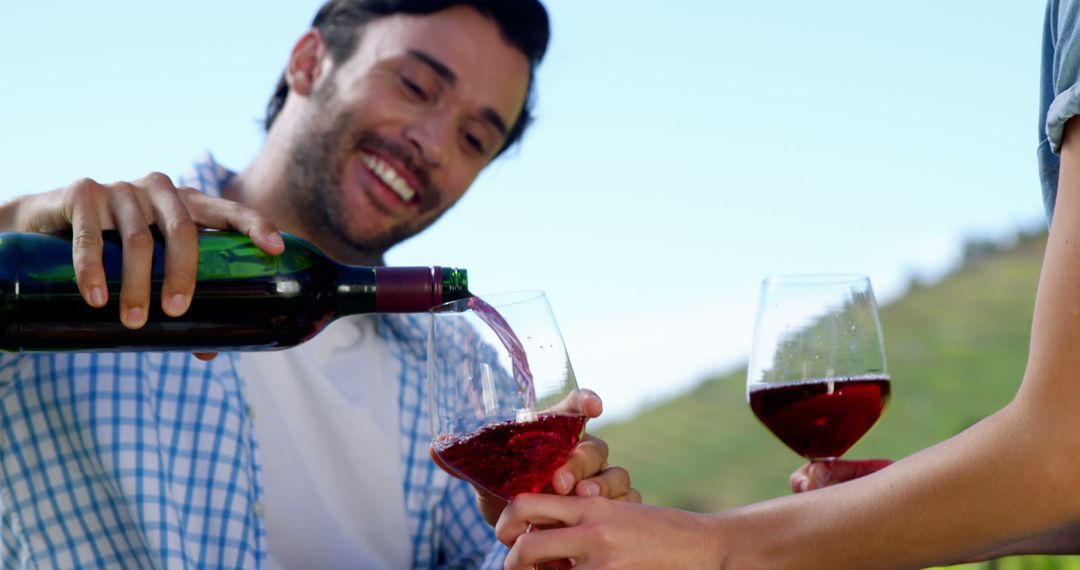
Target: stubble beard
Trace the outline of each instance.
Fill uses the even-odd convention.
[[[364,230],[365,224],[349,224],[350,218],[383,215],[378,211],[359,211],[347,208],[344,203],[343,177],[348,159],[364,141],[370,139],[373,135],[354,132],[355,117],[348,113],[343,113],[334,120],[329,128],[309,132],[295,143],[285,183],[285,192],[292,204],[299,223],[323,249],[341,261],[380,259],[387,250],[424,228],[412,229],[406,225],[395,225],[387,230],[376,233]]]
[[[348,111],[333,113],[332,104],[334,89],[330,81],[315,97],[317,104],[309,124],[316,125],[295,139],[290,162],[285,178],[285,194],[294,206],[297,222],[324,251],[342,262],[369,263],[374,259],[381,263],[383,254],[390,248],[429,227],[439,216],[398,225],[377,233],[363,231],[365,224],[349,224],[349,218],[383,214],[381,212],[349,211],[344,204],[343,178],[348,160],[362,147],[379,149],[409,165],[426,189],[421,195],[426,198],[420,212],[435,210],[440,194],[431,184],[429,175],[422,169],[414,168],[415,161],[408,152],[369,131],[355,127],[359,122],[356,113]],[[323,117],[333,115],[329,122]]]

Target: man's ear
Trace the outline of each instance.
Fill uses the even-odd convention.
[[[302,96],[307,96],[311,94],[315,83],[322,72],[322,65],[326,52],[326,45],[319,30],[311,29],[302,36],[293,47],[285,73],[286,82],[290,85],[290,90]]]

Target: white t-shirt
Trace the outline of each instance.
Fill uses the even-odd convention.
[[[236,361],[250,403],[263,470],[264,512],[271,569],[328,568],[398,569],[411,567],[411,552],[402,485],[404,468],[400,448],[398,394],[399,365],[376,333],[374,318],[365,315],[340,318],[309,342],[281,351],[239,354]]]

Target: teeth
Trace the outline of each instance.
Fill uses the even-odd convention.
[[[397,173],[393,168],[375,156],[362,153],[360,156],[363,163],[379,177],[379,179],[395,192],[402,200],[407,202],[412,200],[416,196],[416,191],[401,177]]]

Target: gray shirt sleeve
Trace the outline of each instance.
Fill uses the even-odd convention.
[[[1080,0],[1048,0],[1043,34],[1037,157],[1044,204],[1048,222],[1052,219],[1057,193],[1057,186],[1060,167],[1060,152],[1065,126],[1069,119],[1080,113],[1080,38]]]
[[[1044,89],[1050,92],[1043,94],[1047,105],[1044,125],[1047,141],[1053,153],[1059,153],[1066,123],[1073,116],[1080,114],[1080,86],[1078,82],[1080,73],[1080,2],[1073,0],[1050,0],[1044,33]]]

